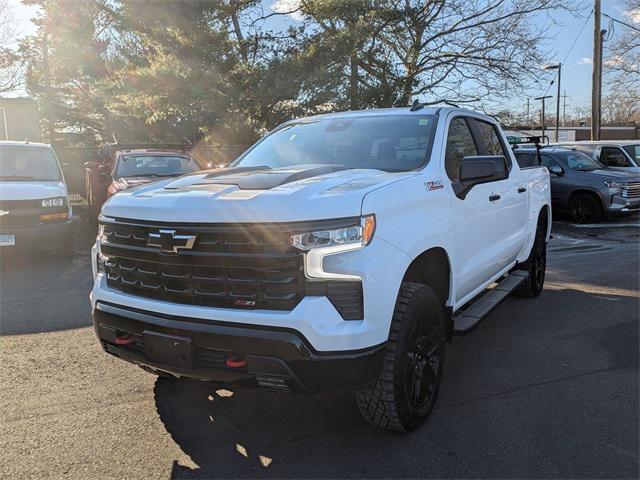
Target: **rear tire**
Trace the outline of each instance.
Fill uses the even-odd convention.
[[[603,216],[603,209],[600,200],[594,195],[586,193],[579,193],[572,197],[569,203],[569,213],[573,221],[580,224],[590,223],[601,220]]]
[[[356,400],[360,412],[366,421],[376,426],[391,430],[406,432],[414,430],[423,424],[431,413],[439,391],[445,356],[445,319],[444,306],[432,288],[416,283],[403,282],[400,288],[393,316],[382,369],[380,376],[369,384],[356,390]]]
[[[546,272],[546,233],[539,224],[536,229],[536,234],[530,255],[526,261],[517,268],[529,272],[526,278],[514,293],[518,296],[528,298],[534,298],[539,296],[543,289]]]

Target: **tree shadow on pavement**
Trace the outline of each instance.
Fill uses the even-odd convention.
[[[510,299],[488,317],[473,334],[455,339],[448,349],[446,373],[438,403],[428,423],[412,434],[398,434],[376,429],[361,421],[350,390],[307,396],[238,389],[206,382],[158,379],[154,388],[156,410],[168,433],[194,464],[185,466],[173,461],[171,478],[200,478],[439,477],[457,478],[470,477],[624,477],[637,470],[637,438],[629,426],[637,416],[638,361],[637,302],[633,298],[590,294],[576,290],[549,290],[536,300]],[[567,443],[568,433],[580,442]],[[608,433],[592,435],[595,431],[616,433],[612,438]]]
[[[83,327],[91,324],[89,300],[89,294],[92,284],[92,276],[88,251],[83,250],[76,252],[76,257],[71,260],[49,255],[30,252],[4,252],[0,258],[0,334],[7,335],[48,332]]]

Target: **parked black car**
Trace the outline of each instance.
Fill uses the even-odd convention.
[[[577,223],[587,223],[599,220],[604,216],[612,216],[618,214],[629,214],[640,209],[640,174],[607,168],[587,155],[573,149],[554,147],[541,148],[540,155],[542,164],[548,168],[551,176],[551,192],[553,208],[568,213]],[[535,148],[515,148],[514,152],[519,165],[523,168],[538,165],[538,156]]]

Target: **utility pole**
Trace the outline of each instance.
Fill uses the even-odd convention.
[[[526,120],[527,126],[530,126],[530,99],[531,98],[527,97],[526,116]]]
[[[562,64],[558,62],[558,68],[557,91],[557,98],[556,111],[555,142],[559,142],[559,136],[560,114],[560,97],[561,89],[560,91],[561,83],[561,70]]]
[[[541,122],[541,128],[542,132],[541,136],[543,140],[544,139],[545,133],[545,100],[553,97],[550,95],[548,96],[544,96],[535,98],[535,100],[540,100],[542,101],[542,105],[541,116],[542,117]]]
[[[563,111],[562,122],[562,126],[565,127],[566,123],[566,108],[567,102],[566,104],[567,97],[566,90],[564,91],[563,100]]]
[[[558,70],[557,81],[557,91],[556,114],[555,137],[555,141],[558,142],[559,140],[559,132],[560,114],[559,116],[560,108],[560,98],[561,76],[561,70],[562,64],[558,63],[557,65],[551,65],[546,67],[545,70]]]
[[[600,123],[601,103],[602,53],[601,15],[601,0],[594,0],[594,22],[593,45],[592,93],[591,124],[591,140],[600,140]]]

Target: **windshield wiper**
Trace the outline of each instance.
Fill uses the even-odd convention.
[[[0,179],[7,179],[26,180],[32,180],[36,178],[32,176],[31,176],[9,175],[7,176],[0,176]]]

